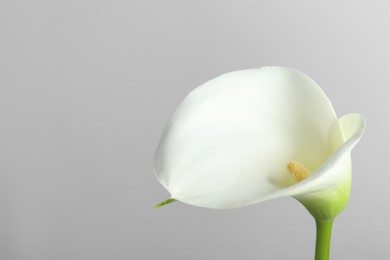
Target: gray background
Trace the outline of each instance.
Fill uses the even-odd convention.
[[[313,259],[315,230],[312,218],[299,203],[290,198],[268,202],[234,210],[208,210],[177,203],[156,211],[151,207],[169,195],[152,175],[152,157],[165,121],[184,96],[194,87],[224,72],[267,65],[283,65],[297,68],[315,79],[330,98],[339,117],[352,111],[366,115],[368,125],[365,135],[353,153],[353,191],[348,207],[335,221],[331,253],[332,259],[390,259],[388,245],[390,233],[389,186],[389,130],[390,6],[388,1],[314,1],[310,0],[280,1],[199,1],[165,0],[160,1],[102,0],[32,1],[0,0],[0,260],[76,260],[125,259],[146,260],[237,259]]]

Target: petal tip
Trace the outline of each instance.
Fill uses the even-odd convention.
[[[176,201],[176,199],[170,198],[158,204],[153,207],[155,209],[157,209],[161,207],[169,204]]]

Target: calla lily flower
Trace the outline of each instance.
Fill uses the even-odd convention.
[[[154,163],[155,174],[160,182],[170,193],[170,199],[160,205],[166,204],[175,200],[195,206],[219,209],[236,208],[274,199],[292,196],[301,202],[316,219],[332,219],[344,209],[349,198],[351,182],[351,151],[362,135],[365,125],[365,119],[359,114],[349,114],[338,119],[329,100],[317,84],[305,74],[294,69],[282,67],[264,67],[260,68],[231,72],[213,79],[193,90],[180,104],[167,123],[155,154]]]

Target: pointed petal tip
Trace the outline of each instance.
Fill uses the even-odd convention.
[[[161,207],[169,204],[176,201],[176,199],[170,198],[158,204],[153,207],[155,209],[157,209]]]

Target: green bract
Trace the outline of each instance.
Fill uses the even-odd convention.
[[[197,206],[211,208],[234,208],[283,197],[292,196],[301,202],[316,219],[331,219],[343,210],[349,198],[351,178],[351,151],[362,135],[365,123],[361,115],[351,114],[338,119],[328,99],[317,84],[306,75],[296,70],[282,67],[264,67],[262,68],[238,71],[225,74],[207,82],[191,92],[177,108],[168,121],[155,154],[154,167],[157,178],[171,194],[171,199]],[[291,161],[296,161],[306,166],[313,173],[299,183],[287,172],[287,164]]]

